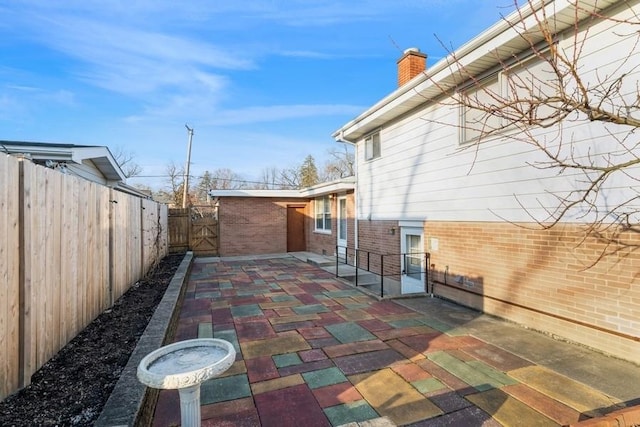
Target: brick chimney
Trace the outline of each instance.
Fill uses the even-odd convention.
[[[405,50],[402,57],[397,61],[398,69],[398,87],[403,85],[422,72],[426,69],[426,61],[427,55],[423,53],[417,48],[410,48]]]

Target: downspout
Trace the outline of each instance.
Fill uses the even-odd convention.
[[[359,249],[358,240],[359,233],[358,226],[358,171],[357,150],[357,146],[355,142],[344,139],[344,132],[341,130],[338,136],[335,138],[336,142],[341,143],[351,144],[354,148],[354,172],[355,176],[354,193],[354,241],[355,249]]]

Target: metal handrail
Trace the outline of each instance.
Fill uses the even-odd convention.
[[[431,285],[431,289],[429,289],[430,279],[430,253],[426,252],[392,253],[382,254],[370,251],[366,251],[359,249],[350,248],[346,246],[336,245],[336,277],[340,277],[339,271],[339,267],[341,260],[340,252],[344,252],[344,265],[353,265],[355,269],[354,285],[358,288],[359,269],[380,276],[380,297],[384,298],[384,280],[385,276],[390,276],[406,274],[404,271],[401,271],[385,274],[384,268],[385,264],[385,259],[396,257],[403,257],[405,267],[407,255],[424,255],[424,270],[420,270],[420,274],[424,273],[425,278],[424,288],[426,293],[433,295],[433,282]],[[379,273],[371,270],[371,255],[380,257],[380,269]],[[366,267],[360,265],[360,259],[362,253],[366,254]],[[354,254],[354,264],[349,264],[349,253],[350,249]]]

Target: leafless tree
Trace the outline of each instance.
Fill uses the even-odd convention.
[[[280,180],[279,182],[280,172],[277,167],[269,167],[262,170],[261,175],[259,179],[259,183],[256,184],[256,189],[280,189]]]
[[[166,170],[168,185],[169,185],[168,192],[171,199],[171,203],[175,206],[182,206],[184,179],[184,171],[183,167],[177,166],[173,161],[167,165]]]
[[[210,189],[239,189],[245,187],[245,182],[241,175],[228,168],[218,168],[211,173],[211,182]]]
[[[354,171],[355,159],[353,150],[344,143],[340,149],[335,148],[328,151],[329,157],[323,168],[321,176],[321,180],[325,182],[339,179],[355,175]]]
[[[198,179],[198,181],[195,187],[195,194],[199,202],[205,202],[209,200],[208,196],[209,190],[220,189],[226,190],[231,189],[238,189],[246,187],[246,183],[239,174],[228,168],[219,168],[212,171],[205,171]]]
[[[300,189],[301,185],[300,167],[290,168],[284,169],[280,171],[279,182],[280,189]]]
[[[134,161],[135,156],[132,152],[125,150],[122,146],[118,146],[113,150],[113,155],[116,161],[124,173],[127,178],[133,177],[142,174],[142,168],[139,164]]]
[[[460,150],[475,150],[476,159],[483,143],[498,137],[529,145],[541,156],[530,162],[530,166],[565,178],[573,184],[565,191],[547,190],[552,203],[539,201],[536,212],[520,200],[521,206],[541,228],[547,229],[567,220],[577,220],[585,225],[584,238],[596,238],[607,246],[598,256],[594,264],[607,255],[628,253],[640,247],[640,195],[638,189],[640,158],[640,87],[638,82],[640,70],[640,20],[637,2],[620,1],[612,8],[601,10],[598,2],[573,1],[570,17],[566,12],[560,17],[553,15],[555,4],[530,0],[521,6],[515,1],[517,19],[505,20],[526,48],[516,53],[497,50],[493,53],[500,67],[480,74],[450,49],[448,67],[454,77],[446,82],[429,75],[430,80],[441,89],[441,103],[462,111],[461,132],[466,132],[472,143],[462,146]],[[601,31],[608,31],[614,40],[616,55],[606,57],[616,59],[607,63],[594,64],[600,54],[592,40]],[[578,135],[578,126],[588,127],[588,135]],[[501,78],[493,84],[489,76],[500,72]],[[568,18],[572,22],[568,28],[558,29]]]

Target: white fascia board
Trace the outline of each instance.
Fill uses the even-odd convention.
[[[81,166],[84,160],[89,160],[93,162],[98,169],[105,177],[106,181],[111,182],[125,181],[126,177],[109,150],[106,146],[74,146],[69,144],[23,143],[12,143],[8,141],[3,141],[1,147],[13,153],[23,153],[33,160],[49,160],[63,162],[72,162]]]
[[[305,197],[317,197],[329,194],[336,193],[344,193],[355,189],[355,177],[352,176],[342,179],[325,183],[319,184],[315,186],[303,189],[301,192]]]
[[[344,142],[354,143],[364,135],[385,123],[442,94],[442,88],[450,88],[461,83],[463,78],[459,72],[460,67],[474,71],[474,64],[484,63],[483,70],[478,70],[478,74],[500,64],[499,59],[505,59],[518,53],[537,41],[535,35],[537,26],[533,10],[526,4],[519,10],[515,11],[486,30],[428,69],[375,104],[359,116],[349,122],[332,134],[333,139]],[[545,7],[548,20],[556,19],[556,31],[560,33],[570,27],[573,23],[562,19],[569,13],[573,15],[573,0],[547,0],[541,3]],[[582,0],[581,8],[592,10],[596,7],[600,12],[620,0],[597,1],[593,0]],[[531,42],[524,39],[521,33],[526,28],[532,38]],[[588,12],[582,12],[583,17],[588,16]],[[540,5],[536,10],[540,10]]]
[[[347,192],[355,188],[355,177],[351,176],[337,180],[315,185],[315,186],[299,190],[224,190],[216,189],[208,191],[211,197],[253,197],[276,198],[295,198],[304,199],[311,198],[333,193]]]
[[[20,153],[25,155],[34,160],[46,160],[69,161],[73,160],[71,154],[68,148],[54,147],[44,147],[39,145],[17,144],[5,143],[2,144],[2,148],[8,150],[9,153],[16,154]]]
[[[107,146],[94,146],[92,147],[76,147],[72,148],[72,160],[80,165],[85,160],[91,160],[96,166],[105,176],[110,181],[126,181],[126,176],[111,153]]]

